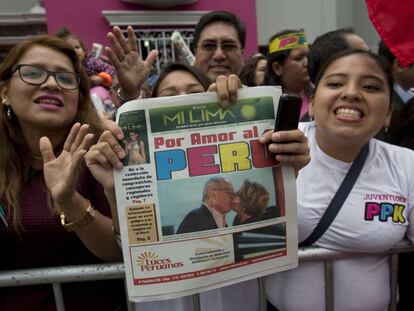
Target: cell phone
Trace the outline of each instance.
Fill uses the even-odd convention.
[[[279,100],[278,108],[276,116],[276,120],[274,130],[275,132],[280,131],[287,131],[297,129],[299,121],[302,104],[302,98],[296,95],[290,94],[284,93],[286,94],[282,94]]]

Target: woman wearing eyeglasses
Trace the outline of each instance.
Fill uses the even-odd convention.
[[[0,203],[5,215],[0,232],[0,242],[2,250],[0,258],[0,271],[9,270],[87,264],[119,260],[121,256],[112,227],[111,214],[103,190],[81,161],[95,134],[100,135],[101,124],[88,96],[89,88],[88,78],[72,47],[60,39],[45,34],[22,42],[12,49],[0,67],[0,94],[1,98],[0,137]],[[74,283],[62,284],[66,310],[115,310],[124,300],[122,282],[108,282]],[[52,285],[4,288],[0,289],[0,310],[54,310],[55,306]]]

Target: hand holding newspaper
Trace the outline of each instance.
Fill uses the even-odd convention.
[[[258,140],[263,132],[273,128],[281,89],[273,87],[258,87],[240,90],[237,103],[224,110],[219,106],[216,92],[132,101],[122,106],[118,111],[117,122],[124,132],[126,138],[124,142],[126,156],[122,171],[114,171],[115,185],[129,298],[136,302],[175,298],[232,284],[292,268],[297,267],[297,235],[295,175],[292,167],[282,167]]]

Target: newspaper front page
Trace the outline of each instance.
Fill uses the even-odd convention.
[[[238,101],[225,110],[221,108],[215,92],[131,101],[123,105],[118,111],[117,122],[125,134],[124,148],[127,154],[122,171],[114,171],[116,193],[128,292],[131,301],[139,302],[175,298],[225,286],[292,268],[297,267],[297,234],[295,174],[292,167],[282,167],[259,141],[259,137],[267,130],[273,129],[278,102],[281,92],[277,87],[256,87],[239,90]]]

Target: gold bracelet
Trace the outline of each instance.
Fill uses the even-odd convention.
[[[121,92],[121,88],[119,88],[116,92],[117,99],[118,99],[121,104],[125,103],[126,102],[131,101],[138,98],[139,96],[134,97],[129,99],[125,99],[122,95]]]
[[[75,231],[83,228],[87,225],[95,218],[96,214],[96,212],[88,199],[89,204],[86,210],[81,214],[80,218],[72,222],[68,223],[66,221],[66,217],[63,211],[60,212],[60,217],[62,226],[69,232]]]

